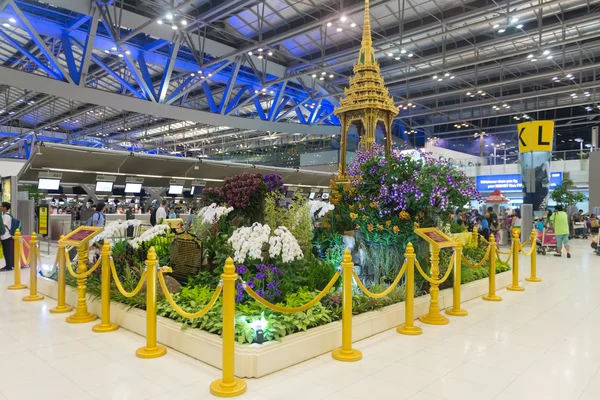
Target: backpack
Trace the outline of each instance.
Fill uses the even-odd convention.
[[[22,228],[21,221],[13,217],[10,213],[5,213],[11,217],[11,222],[10,226],[5,226],[5,228],[8,228],[10,235],[13,236],[15,235],[17,229],[22,230]]]
[[[96,214],[101,214],[97,211],[86,221],[86,225],[89,226],[93,226],[93,219]]]
[[[0,213],[0,221],[2,221],[2,223],[0,223],[0,236],[4,235],[6,232],[6,228],[4,224],[3,223],[3,215],[4,214]]]
[[[157,222],[156,219],[156,214],[157,210],[156,208],[151,212],[150,219],[150,224],[153,226],[155,226]]]

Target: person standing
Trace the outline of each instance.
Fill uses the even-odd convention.
[[[564,246],[567,252],[567,258],[571,258],[569,240],[569,218],[566,212],[564,212],[563,208],[560,204],[555,207],[555,211],[550,218],[550,225],[554,228],[557,245],[557,250],[555,256],[560,257],[562,256],[562,247]]]
[[[156,223],[159,224],[163,223],[167,218],[168,213],[167,212],[167,200],[163,199],[161,205],[162,203],[161,207],[158,208],[156,212]]]
[[[96,210],[93,216],[92,215],[91,225],[93,226],[104,227],[105,225],[105,217],[104,213],[106,208],[106,206],[104,202],[99,202],[96,206]]]
[[[11,233],[10,228],[12,224],[12,217],[9,212],[11,208],[11,204],[7,202],[2,202],[0,209],[1,214],[2,212],[2,221],[4,232],[0,237],[1,244],[6,264],[6,266],[1,270],[5,271],[9,271],[13,269],[14,265],[14,241]]]

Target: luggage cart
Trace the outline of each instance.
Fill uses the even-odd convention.
[[[587,224],[585,221],[575,222],[574,221],[573,226],[575,234],[575,237],[579,237],[585,239],[589,238],[588,237],[587,228]]]
[[[541,244],[540,248],[542,249],[540,254],[544,255],[548,252],[552,251],[557,252],[557,244],[554,229],[550,228],[545,228],[542,234]]]

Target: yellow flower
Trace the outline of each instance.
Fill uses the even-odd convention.
[[[358,224],[356,224],[355,227],[355,229],[360,229],[360,225]]]
[[[413,225],[415,229],[420,227],[420,224],[416,222],[415,221]]]
[[[358,214],[352,212],[348,215],[350,215],[351,220],[355,220],[358,216]]]
[[[374,227],[372,224],[368,224],[368,227],[367,228],[369,232],[372,232],[374,228]]]
[[[323,222],[323,227],[324,229],[328,229],[332,226],[327,222]]]
[[[370,206],[374,208],[378,206],[378,202],[376,201],[374,202],[370,202]]]
[[[349,205],[349,207],[350,211],[354,211],[355,206],[353,205]]]
[[[380,230],[380,231],[384,229],[384,226],[380,224],[377,225],[378,230]]]
[[[398,233],[400,230],[398,226],[396,225],[394,225],[393,230],[394,233],[397,234],[398,234]]]
[[[386,223],[386,227],[390,228],[389,227],[391,226],[392,222],[391,220],[387,220]]]
[[[362,218],[362,220],[366,220],[369,218],[365,215],[363,215]]]
[[[399,218],[402,220],[410,220],[411,218],[409,213],[405,211],[401,211],[399,214]]]

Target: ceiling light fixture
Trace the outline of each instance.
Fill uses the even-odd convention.
[[[503,28],[500,29],[496,32],[501,33],[503,33],[507,30]]]
[[[159,19],[157,22],[157,24],[162,25],[163,23],[163,21]]]
[[[549,50],[545,50],[543,53],[543,55],[549,55],[550,53],[550,51]]]
[[[331,21],[330,23],[329,21],[327,24],[327,27],[331,27],[332,25]]]
[[[530,54],[526,57],[530,59],[534,57],[534,55],[532,54]]]
[[[400,52],[401,54],[405,54],[407,51],[405,49],[401,49]]]
[[[346,16],[342,16],[340,19],[341,22],[344,22],[348,19],[347,18]]]
[[[335,30],[338,32],[342,32],[343,30],[343,28],[339,27]]]
[[[511,23],[515,23],[519,21],[519,18],[517,17],[513,17],[510,21]]]
[[[177,30],[178,28],[176,24],[174,24],[171,26],[172,30]]]
[[[6,28],[10,28],[11,26],[11,25],[7,23],[3,23],[3,26]]]
[[[357,26],[357,24],[355,23],[351,23],[351,27],[353,28]]]
[[[515,27],[518,29],[522,29],[523,28],[523,24],[520,24]]]
[[[168,12],[165,17],[167,18],[165,19],[172,20],[173,18],[173,14],[170,12]]]
[[[187,24],[187,20],[183,19],[180,21],[181,25],[186,26]]]
[[[409,57],[413,57],[414,54],[413,53],[409,53],[408,56]]]
[[[498,24],[494,24],[493,27],[493,29],[496,29],[500,27],[500,25]]]
[[[16,23],[16,19],[11,17],[10,19],[9,17],[9,22],[14,23],[12,24]]]

